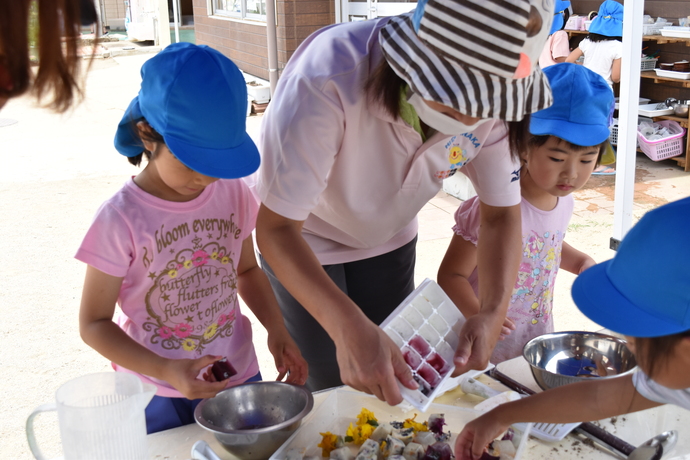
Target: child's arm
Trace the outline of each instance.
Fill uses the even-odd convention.
[[[437,273],[437,282],[466,318],[477,314],[480,309],[479,301],[469,281],[470,276],[477,266],[477,247],[471,242],[459,235],[454,234]]]
[[[612,82],[617,83],[621,82],[620,81],[621,75],[621,58],[620,58],[613,60],[611,78]]]
[[[582,50],[578,47],[572,51],[566,59],[565,62],[571,63],[575,63],[579,57],[583,55],[583,54]]]
[[[106,358],[130,370],[168,382],[188,399],[209,398],[214,396],[226,386],[227,382],[207,382],[197,378],[200,371],[222,357],[214,356],[206,356],[196,359],[168,359],[160,356],[131,339],[112,319],[123,278],[109,275],[91,266],[87,267],[79,315],[80,333],[83,341]]]
[[[561,259],[560,268],[568,271],[574,274],[578,275],[588,268],[596,264],[596,262],[588,255],[576,249],[564,241],[562,245]]]
[[[276,380],[281,380],[287,375],[287,382],[303,385],[306,381],[308,373],[308,365],[302,356],[297,346],[284,325],[283,317],[269,281],[262,269],[257,264],[251,235],[243,241],[242,252],[238,266],[238,292],[246,304],[265,328],[268,334],[268,348],[274,358],[279,375]]]
[[[597,420],[659,406],[663,404],[648,400],[638,393],[633,384],[632,375],[607,380],[581,382],[556,388],[513,402],[501,405],[467,424],[456,440],[455,453],[457,460],[479,459],[485,446],[502,433],[512,424],[522,422],[564,423]]]

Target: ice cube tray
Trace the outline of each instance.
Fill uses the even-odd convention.
[[[399,385],[404,399],[421,411],[425,411],[436,397],[448,389],[444,384],[449,378],[454,369],[453,360],[454,352],[459,340],[458,334],[466,319],[437,283],[429,279],[425,279],[389,316],[385,321],[381,323],[381,327],[400,348],[406,361],[412,370],[414,378],[421,385],[419,390],[411,390]]]

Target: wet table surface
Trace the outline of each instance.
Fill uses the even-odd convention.
[[[668,456],[664,455],[664,460],[690,460],[690,412],[670,405],[660,407],[601,421],[594,423],[632,445],[637,446],[658,433],[672,429],[678,430],[680,434],[677,448]],[[236,460],[236,457],[226,452],[210,433],[195,424],[192,424],[153,434],[148,436],[149,458],[157,460],[187,460],[191,458],[191,448],[197,440],[205,440],[222,460]],[[589,446],[573,435],[569,435],[561,441],[549,443],[531,437],[522,456],[523,460],[553,459],[566,460],[575,459],[608,460],[617,458],[597,448]],[[535,391],[541,391],[532,376],[527,363],[521,357],[498,364],[498,370]],[[436,398],[435,403],[445,404],[459,407],[472,408],[482,400],[478,397],[464,394],[458,387]],[[500,391],[508,390],[505,386],[483,373],[478,380]],[[329,394],[327,390],[314,394],[314,411]]]

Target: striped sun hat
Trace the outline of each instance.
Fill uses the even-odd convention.
[[[393,17],[381,30],[379,38],[385,58],[397,74],[407,82],[413,91],[425,99],[440,103],[471,117],[519,121],[527,114],[549,107],[553,101],[547,79],[538,66],[538,59],[550,30],[553,13],[553,0],[420,0],[414,12]],[[530,17],[538,19],[529,25]]]

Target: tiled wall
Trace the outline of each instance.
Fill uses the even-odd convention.
[[[197,44],[204,44],[214,47],[229,57],[245,72],[268,80],[268,68],[266,27],[265,23],[249,21],[238,21],[208,17],[207,0],[194,0],[195,37]],[[277,43],[279,68],[282,69],[299,44],[310,34],[322,27],[335,22],[335,0],[276,0]]]

